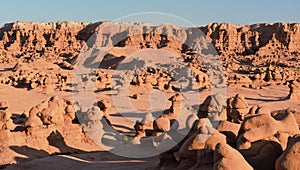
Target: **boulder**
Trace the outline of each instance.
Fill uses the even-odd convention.
[[[212,121],[220,121],[225,120],[227,119],[226,112],[226,103],[225,96],[224,96],[220,94],[213,94],[215,95],[208,96],[204,101],[199,107],[198,117],[201,118],[206,118],[206,117]]]
[[[228,99],[227,102],[227,120],[236,123],[242,123],[244,119],[246,114],[248,114],[249,110],[249,107],[243,95],[237,94],[236,96]]]
[[[213,169],[216,170],[234,170],[232,169],[239,170],[241,169],[246,170],[253,170],[253,169],[240,153],[236,150],[227,144],[225,143],[218,143],[216,146],[216,148],[214,154],[214,162]]]
[[[294,135],[299,133],[298,125],[292,113],[286,113],[285,115],[281,115],[280,119],[276,119],[268,114],[264,114],[249,116],[242,125],[240,130],[240,134],[237,141],[237,147],[242,154],[249,163],[254,169],[274,169],[275,165],[275,162],[282,152],[286,147],[287,143],[287,138]]]
[[[156,132],[165,132],[170,130],[170,120],[168,118],[164,117],[161,117],[157,118],[155,121],[154,119],[153,126],[153,130]]]
[[[289,138],[288,146],[287,148],[276,161],[275,168],[277,170],[292,170],[299,169],[300,165],[300,162],[296,160],[300,160],[300,136],[298,135]]]

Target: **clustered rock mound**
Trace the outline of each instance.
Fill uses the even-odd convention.
[[[299,158],[300,154],[299,152],[300,148],[299,144],[300,140],[299,135],[296,135],[296,136],[289,138],[287,146],[287,148],[282,155],[278,158],[276,162],[276,166],[275,168],[279,170],[296,169],[300,167],[299,162],[294,160],[300,159]]]
[[[270,112],[269,108],[259,106],[249,107],[243,96],[239,94],[231,98],[227,98],[227,103],[223,101],[219,94],[208,97],[200,106],[199,116],[193,115],[187,121],[186,129],[190,127],[190,132],[174,147],[170,150],[160,155],[160,162],[156,169],[255,169],[285,169],[292,169],[299,165],[293,162],[294,158],[293,156],[297,157],[297,143],[300,132],[296,117],[295,112],[291,110],[279,111]],[[165,115],[163,115],[153,121],[153,133],[147,136],[164,136],[172,131],[172,124],[175,120]],[[143,139],[148,133],[140,133],[148,130],[143,127],[143,123],[137,122],[135,129],[137,133],[136,137]],[[176,136],[169,136],[169,139],[176,141]]]
[[[188,66],[181,65],[177,64],[179,65],[169,65],[166,69],[154,68],[150,67],[146,69],[145,68],[139,71],[133,78],[131,82],[132,85],[148,87],[149,88],[155,88],[161,90],[169,90],[178,91],[178,89],[183,88],[186,90],[190,90],[207,89],[211,87],[210,82],[208,75],[204,73],[205,69],[198,70],[195,66],[188,65]],[[182,77],[175,77],[182,82],[181,86],[184,86],[179,88],[179,84],[173,83],[175,79],[171,76],[176,74],[178,70],[178,69],[182,69],[181,76]]]
[[[21,154],[28,155],[28,159],[32,159],[40,157],[48,156],[52,154],[63,153],[82,153],[85,151],[91,151],[100,149],[86,133],[86,132],[80,124],[75,113],[75,106],[72,100],[65,100],[56,96],[54,96],[47,100],[43,101],[39,104],[33,107],[29,111],[19,115],[15,115],[7,111],[8,106],[5,101],[0,101],[0,149],[1,153],[7,153],[5,154],[0,154],[1,164],[7,164],[20,163],[27,160],[25,159],[17,159],[16,155]],[[96,111],[84,114],[87,116],[92,114]],[[37,150],[33,156],[31,153],[38,148],[40,151]],[[97,107],[101,113],[100,109]]]

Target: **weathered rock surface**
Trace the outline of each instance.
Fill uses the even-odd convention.
[[[299,135],[295,135],[297,136],[291,137],[289,138],[288,145],[287,149],[283,152],[281,156],[277,159],[275,169],[278,170],[286,170],[299,169],[300,165],[299,161],[295,161],[298,160],[300,156],[300,139]]]
[[[239,152],[225,143],[219,143],[216,147],[216,149],[214,155],[214,163],[215,161],[213,168],[215,170],[225,170],[238,169],[242,169],[253,170],[253,169]]]
[[[244,119],[246,114],[248,114],[249,110],[249,107],[246,101],[245,102],[245,98],[243,95],[237,94],[237,95],[233,97],[228,99],[227,102],[227,120],[231,121],[235,123],[239,123],[243,122]]]

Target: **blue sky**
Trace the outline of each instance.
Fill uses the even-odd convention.
[[[287,0],[281,1],[277,0],[255,0],[251,1],[239,0],[221,0],[217,1],[188,0],[150,0],[146,1],[140,0],[121,0],[117,1],[109,0],[105,1],[97,0],[93,1],[89,0],[82,1],[78,0],[7,0],[1,1],[0,20],[1,25],[8,22],[17,21],[63,21],[67,20],[76,21],[93,21],[114,20],[133,13],[144,12],[160,12],[172,14],[184,18],[192,23],[196,25],[205,25],[212,22],[227,22],[235,24],[249,24],[267,22],[300,22],[300,14],[299,10],[300,4],[300,0]],[[162,22],[170,22],[167,18],[159,17]]]

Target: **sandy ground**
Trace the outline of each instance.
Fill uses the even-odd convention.
[[[149,170],[154,169],[158,162],[158,158],[154,157],[145,159],[135,159],[120,157],[112,154],[108,152],[97,152],[95,153],[80,154],[70,155],[61,155],[48,157],[37,159],[23,163],[18,165],[9,166],[5,169],[10,170],[41,170],[41,169],[48,170],[62,170],[66,169],[79,170],[86,170],[111,169],[118,170],[129,169],[133,170],[144,169]]]

